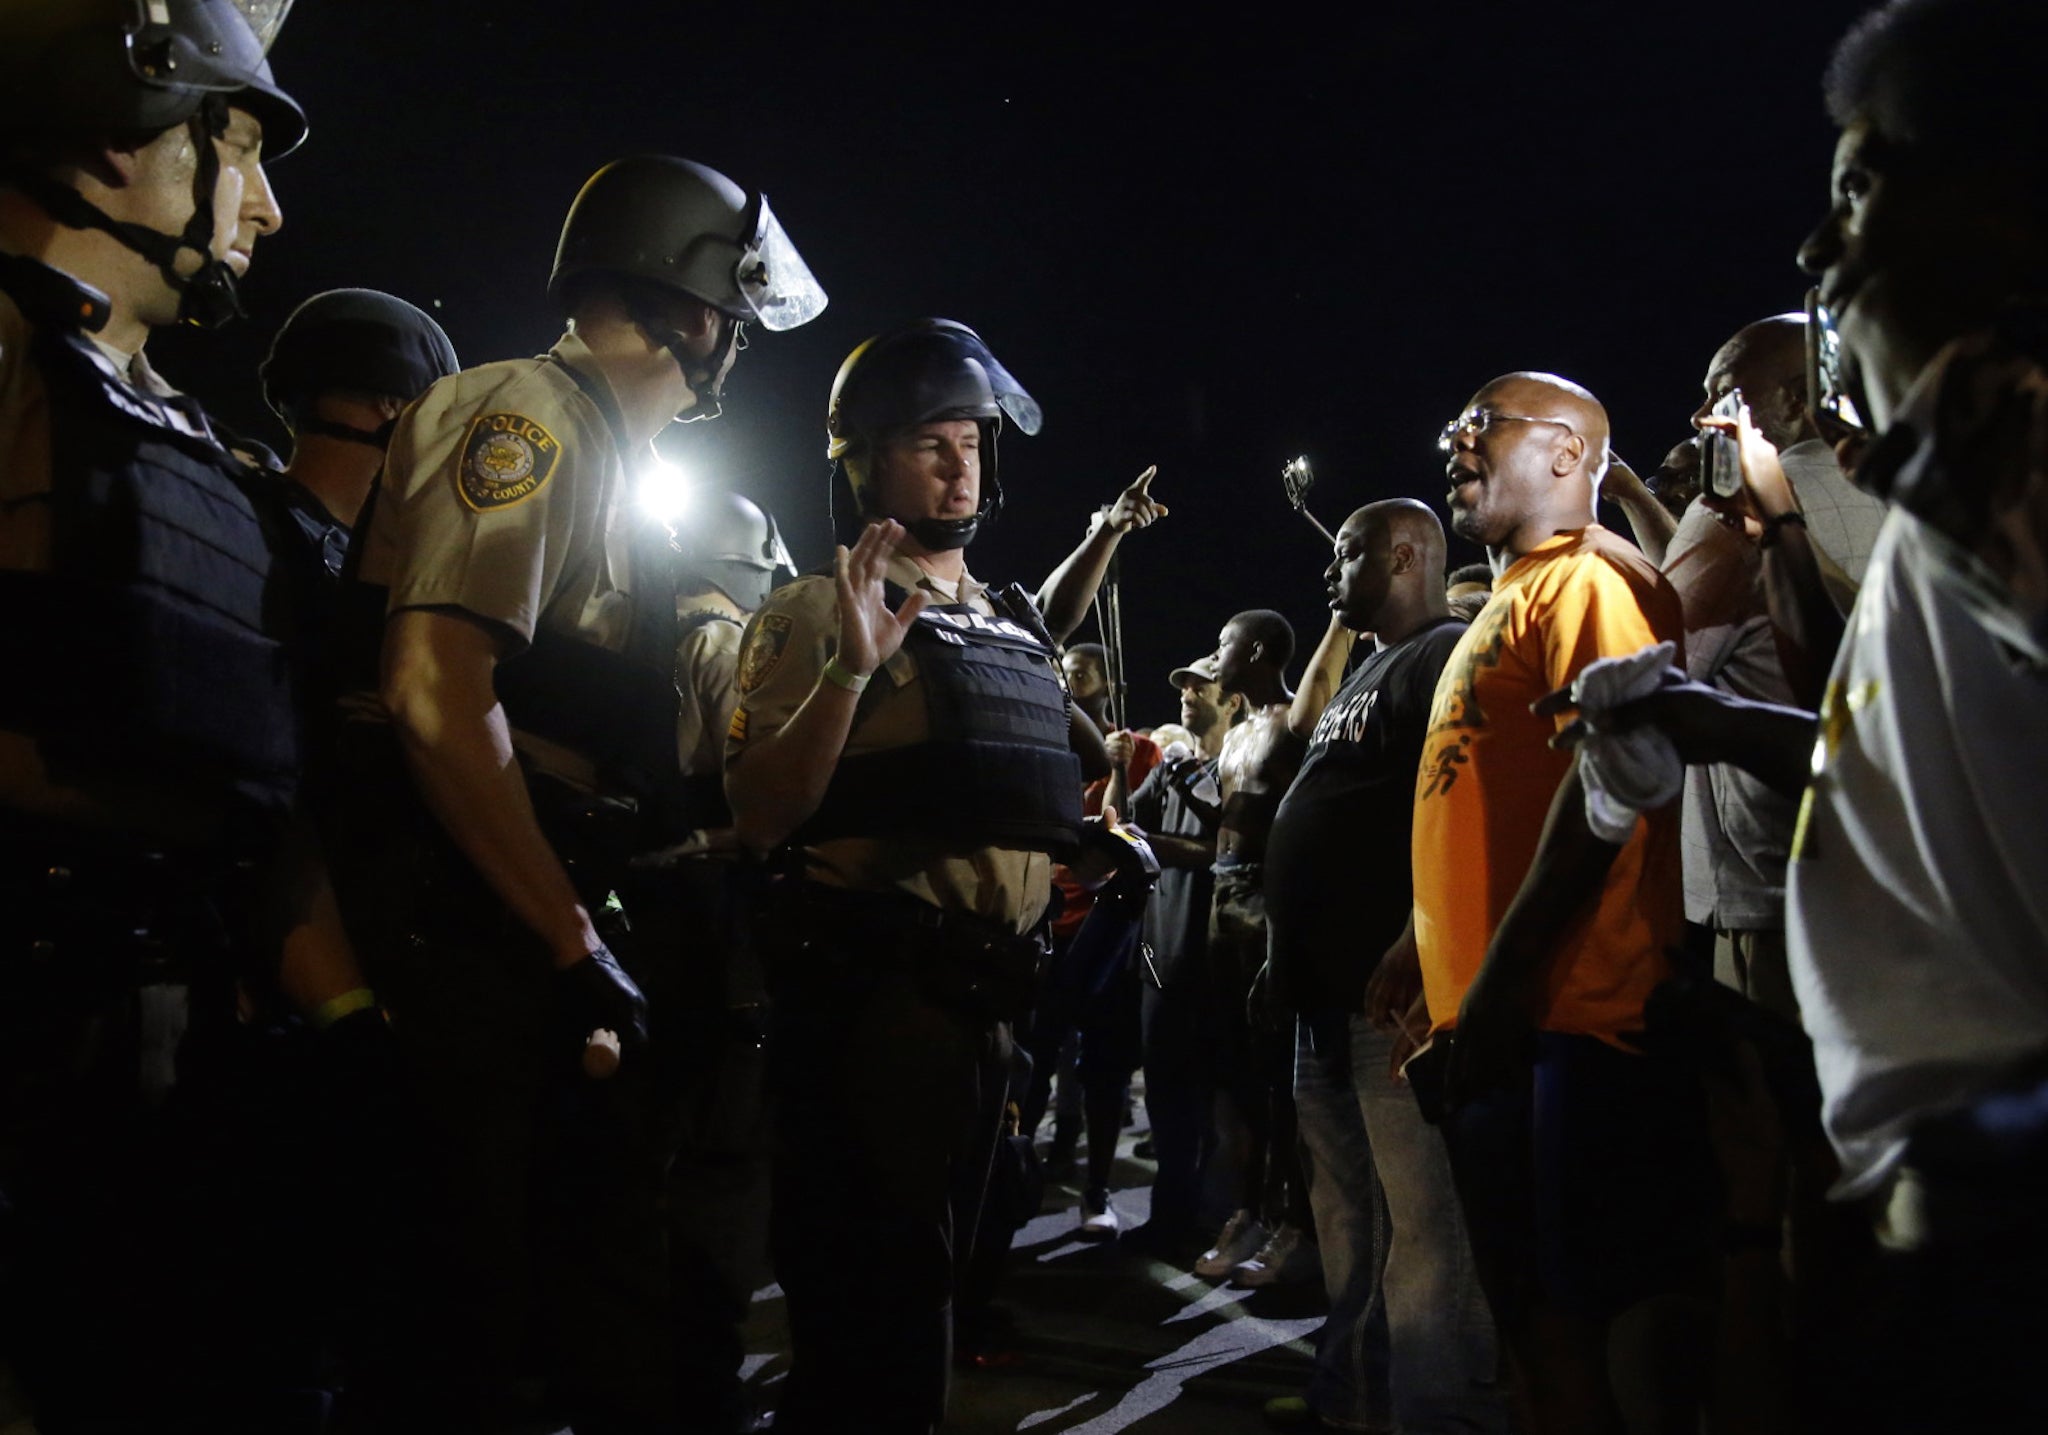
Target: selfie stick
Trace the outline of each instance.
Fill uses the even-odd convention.
[[[1324,539],[1334,546],[1336,540],[1331,531],[1307,509],[1305,503],[1307,493],[1315,481],[1309,461],[1305,456],[1298,456],[1285,465],[1282,472],[1283,486],[1291,506],[1312,524]]]

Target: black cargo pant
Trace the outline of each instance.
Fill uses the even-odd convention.
[[[557,1413],[587,1435],[670,1428],[676,1406],[665,1340],[666,1301],[659,1214],[661,1164],[647,1113],[648,1060],[628,1060],[611,1081],[590,1081],[580,1074],[578,1036],[561,1025],[548,952],[496,898],[405,788],[379,784],[375,771],[360,771],[349,801],[329,814],[329,850],[344,917],[397,1036],[410,1130],[395,1132],[407,1202],[385,1342],[373,1367],[356,1372],[358,1424],[379,1431],[496,1431],[522,1420],[521,1381],[545,1379]]]
[[[319,1116],[292,1084],[298,1048],[278,1062],[272,1032],[235,1020],[229,914],[243,898],[237,867],[219,856],[173,858],[119,838],[0,816],[0,1352],[47,1433],[312,1430],[324,1405],[310,1297],[321,1277],[298,1263],[322,1224],[314,1211],[325,1184],[302,1136]]]
[[[905,923],[891,898],[865,905],[821,898],[822,907],[793,901],[767,946],[773,1011],[770,1046],[775,1125],[773,1252],[790,1319],[794,1362],[776,1413],[780,1435],[859,1430],[877,1435],[929,1431],[943,1418],[951,1359],[951,1309],[958,1275],[967,1265],[991,1166],[1010,1074],[1012,997],[996,996],[967,970],[975,944],[961,929]]]
[[[754,870],[734,860],[690,859],[669,868],[635,873],[623,894],[632,923],[633,973],[649,1002],[654,1119],[658,1149],[666,1164],[664,1203],[670,1302],[669,1345],[682,1408],[682,1435],[746,1429],[754,1413],[740,1377],[745,1351],[742,1334],[753,1292],[771,1280],[768,1241],[771,1135],[766,1088],[766,1004],[743,917]]]

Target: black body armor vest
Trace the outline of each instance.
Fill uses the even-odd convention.
[[[819,809],[792,840],[799,846],[838,837],[911,838],[963,848],[986,846],[1065,853],[1076,845],[1082,822],[1082,773],[1070,746],[1068,699],[1052,668],[1057,656],[1039,626],[977,612],[966,605],[927,606],[904,640],[914,657],[929,721],[929,737],[922,743],[841,759]],[[886,668],[878,671],[856,710],[855,731],[892,687]],[[908,595],[889,584],[887,601],[896,608]]]
[[[8,614],[0,644],[9,678],[0,687],[0,724],[32,734],[56,779],[77,786],[124,775],[182,781],[274,811],[290,804],[301,760],[287,644],[289,602],[273,580],[272,539],[246,486],[255,479],[223,446],[196,403],[137,390],[87,335],[104,320],[104,301],[94,292],[33,261],[0,256],[0,284],[36,327],[31,353],[49,397],[51,572],[0,572],[0,601]]]

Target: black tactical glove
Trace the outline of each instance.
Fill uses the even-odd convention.
[[[586,958],[556,972],[559,1010],[565,1023],[573,1028],[579,1043],[597,1029],[608,1029],[618,1037],[622,1052],[642,1048],[648,1040],[646,999],[634,981],[623,969],[608,947],[601,945]]]

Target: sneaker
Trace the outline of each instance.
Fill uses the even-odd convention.
[[[1283,1223],[1254,1255],[1236,1265],[1230,1272],[1230,1284],[1241,1289],[1261,1288],[1301,1279],[1305,1245],[1300,1228]]]
[[[1241,1209],[1232,1216],[1219,1234],[1214,1245],[1196,1261],[1194,1269],[1197,1275],[1213,1279],[1228,1276],[1236,1267],[1256,1254],[1268,1240],[1268,1233],[1252,1216],[1249,1211]]]
[[[1120,1218],[1106,1199],[1083,1195],[1083,1218],[1076,1237],[1084,1241],[1110,1241],[1115,1239],[1120,1228]]]

